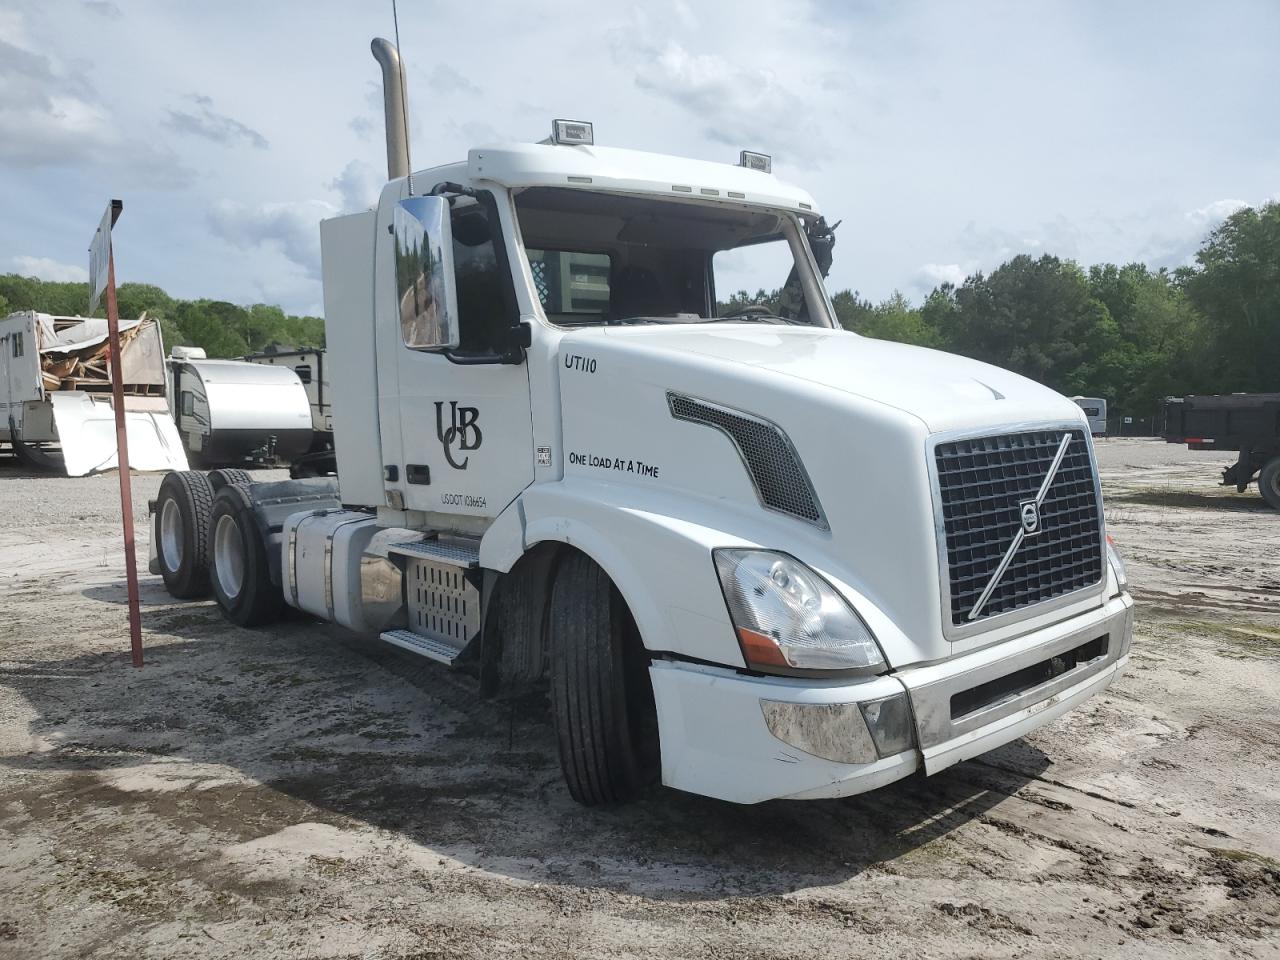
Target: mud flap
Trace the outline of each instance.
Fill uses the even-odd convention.
[[[106,399],[99,400],[80,392],[50,392],[54,419],[67,476],[81,476],[97,471],[117,468],[117,458],[114,413],[112,406]],[[127,410],[125,417],[131,469],[139,471],[187,470],[188,464],[176,427],[166,411]]]

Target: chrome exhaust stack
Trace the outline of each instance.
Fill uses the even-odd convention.
[[[373,55],[380,65],[382,72],[385,119],[388,180],[409,176],[409,157],[406,97],[404,72],[399,53],[395,45],[383,38],[375,38],[370,45]]]

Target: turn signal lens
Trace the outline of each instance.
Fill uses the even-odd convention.
[[[1108,534],[1106,538],[1107,544],[1107,555],[1116,576],[1118,585],[1121,590],[1126,590],[1128,586],[1127,571],[1126,565],[1117,548],[1112,537]]]
[[[873,635],[845,600],[815,572],[786,554],[759,550],[723,549],[714,552],[715,563],[732,621],[748,665],[761,669],[852,670],[878,670],[886,665]]]

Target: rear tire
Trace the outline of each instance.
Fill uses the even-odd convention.
[[[585,555],[575,553],[562,560],[555,577],[548,620],[553,714],[563,773],[573,798],[584,806],[633,800],[658,772],[658,740],[653,695],[648,673],[648,658],[625,602],[604,571]]]
[[[272,581],[264,542],[246,492],[241,485],[223,486],[215,497],[211,515],[208,541],[209,573],[215,599],[228,620],[245,627],[259,626],[280,620],[283,604],[282,592]]]
[[[223,487],[232,484],[245,484],[253,482],[251,475],[246,470],[234,468],[221,468],[209,472],[208,477],[215,493]]]
[[[1272,508],[1280,510],[1280,456],[1276,456],[1266,463],[1260,472],[1258,486],[1263,498]]]
[[[160,572],[169,594],[175,598],[186,599],[208,596],[210,586],[207,559],[207,542],[214,491],[205,475],[197,471],[173,471],[163,478],[158,495],[152,534],[155,543]]]

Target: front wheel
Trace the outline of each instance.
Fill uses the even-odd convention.
[[[1272,508],[1280,510],[1280,456],[1275,456],[1264,465],[1259,475],[1258,484],[1261,495]]]
[[[233,484],[222,487],[215,498],[211,516],[208,548],[210,579],[216,601],[226,617],[238,625],[247,627],[264,625],[279,620],[284,601],[280,590],[272,581],[264,542],[247,495],[241,486]]]
[[[581,804],[592,805],[632,800],[657,776],[659,755],[655,707],[648,672],[648,658],[625,602],[604,571],[584,554],[573,554],[562,561],[554,579],[548,625],[553,713],[562,769],[572,797]]]

